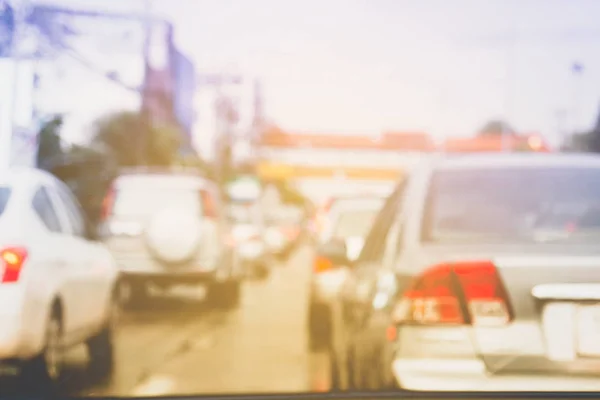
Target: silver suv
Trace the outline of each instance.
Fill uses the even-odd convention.
[[[123,287],[127,289],[127,297],[135,303],[146,298],[150,284],[164,290],[176,285],[206,285],[208,300],[217,307],[232,308],[238,305],[240,296],[241,273],[233,247],[227,239],[229,232],[228,221],[217,185],[193,172],[183,169],[135,169],[122,172],[114,182],[104,204],[104,224],[105,240],[121,267]]]

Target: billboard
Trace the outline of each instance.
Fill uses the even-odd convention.
[[[11,56],[14,39],[15,31],[15,15],[13,6],[6,0],[0,0],[0,58]]]
[[[178,123],[174,113],[174,106],[175,78],[173,56],[173,28],[171,24],[165,21],[153,23],[149,28],[148,39],[145,44],[146,63],[145,68],[145,77],[142,92],[142,110],[151,118],[152,122],[159,124],[167,124]]]
[[[139,90],[143,83],[144,71],[144,57],[145,29],[144,20],[137,16],[77,10],[37,4],[33,6],[26,19],[29,26],[33,27],[38,34],[38,51],[40,55],[53,58],[59,54],[69,55],[73,60],[98,74],[102,74],[109,79],[117,81],[134,91]]]
[[[196,71],[195,66],[192,60],[173,46],[173,55],[172,59],[173,63],[174,82],[175,86],[174,91],[174,112],[177,120],[182,131],[185,136],[183,141],[182,152],[187,152],[191,150],[192,146],[192,134],[195,117],[194,100],[196,89]]]

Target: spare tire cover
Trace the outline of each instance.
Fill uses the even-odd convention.
[[[146,243],[151,253],[158,259],[163,262],[170,263],[182,263],[188,261],[197,253],[201,242],[202,228],[201,220],[190,215],[189,210],[185,210],[174,208],[167,208],[158,213],[150,219],[145,231],[145,235]]]

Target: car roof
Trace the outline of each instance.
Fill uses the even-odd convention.
[[[124,173],[119,175],[114,182],[115,187],[120,188],[124,186],[133,186],[138,187],[140,186],[158,188],[157,189],[168,187],[172,189],[177,188],[188,188],[192,190],[198,190],[208,188],[213,188],[214,184],[201,176],[187,173],[153,172],[137,172],[133,173]]]
[[[0,185],[5,185],[14,188],[18,188],[35,187],[42,184],[54,184],[57,179],[51,174],[41,169],[22,167],[12,167],[0,172]]]
[[[477,153],[475,154],[441,156],[432,160],[430,166],[435,169],[473,169],[488,168],[511,167],[545,167],[549,168],[562,167],[600,168],[600,156],[592,154],[558,153]]]

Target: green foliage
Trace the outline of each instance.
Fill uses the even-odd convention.
[[[149,133],[147,153],[145,162],[149,165],[156,166],[168,166],[177,162],[177,157],[181,142],[181,132],[177,128],[170,126],[159,126],[151,128]]]
[[[587,152],[600,153],[600,112],[599,112],[594,126],[590,129],[586,131],[573,134],[563,146],[563,150],[573,152]]]
[[[480,129],[478,134],[481,136],[499,135],[506,134],[515,134],[516,132],[510,124],[505,121],[501,120],[490,120]]]
[[[39,133],[38,140],[38,151],[36,163],[39,168],[48,169],[55,162],[62,157],[63,153],[61,144],[60,131],[62,124],[62,117],[58,116],[43,125]]]
[[[143,165],[166,166],[176,163],[180,142],[181,134],[177,128],[172,126],[151,126],[140,113],[133,112],[119,112],[97,120],[93,142],[93,146],[101,146],[109,148],[115,156],[119,166],[126,167]]]

